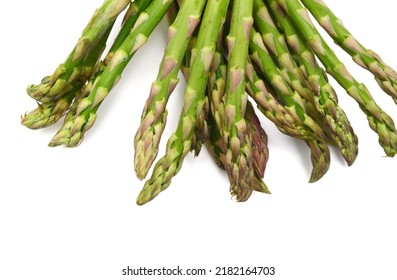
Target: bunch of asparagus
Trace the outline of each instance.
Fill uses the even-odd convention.
[[[311,152],[312,173],[309,182],[318,181],[330,167],[330,145],[336,146],[348,165],[354,164],[358,151],[358,139],[343,109],[339,106],[337,95],[328,80],[328,75],[332,76],[358,104],[367,117],[370,127],[379,135],[379,142],[387,156],[394,157],[397,149],[397,131],[391,117],[379,107],[365,86],[352,76],[314,26],[309,14],[317,21],[339,46],[349,54],[357,64],[371,72],[381,88],[397,102],[397,73],[382,61],[379,55],[361,45],[342,24],[341,20],[320,0],[134,0],[106,0],[95,12],[69,56],[51,75],[44,78],[39,85],[28,86],[27,93],[38,102],[38,107],[22,117],[22,124],[31,129],[38,129],[54,124],[64,116],[63,124],[48,145],[74,147],[80,144],[86,131],[94,125],[99,107],[119,80],[124,70],[134,55],[147,41],[153,30],[165,17],[169,25],[167,43],[156,80],[152,84],[135,138],[135,171],[139,179],[145,179],[157,156],[160,140],[166,124],[168,100],[178,83],[178,72],[182,72],[186,81],[183,105],[176,130],[168,140],[165,155],[158,160],[137,199],[139,205],[147,203],[168,187],[182,166],[185,157],[193,150],[197,157],[204,144],[219,167],[225,170],[230,182],[230,192],[237,201],[246,201],[253,191],[270,193],[263,179],[268,158],[267,134],[261,126],[254,104],[282,133],[305,141]],[[107,54],[102,55],[117,18],[125,11],[121,27]]]

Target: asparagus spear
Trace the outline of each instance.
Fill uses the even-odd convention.
[[[336,94],[333,88],[326,79],[323,72],[317,63],[312,51],[298,33],[294,27],[288,21],[280,10],[277,0],[266,0],[266,2],[271,9],[271,14],[280,26],[284,33],[287,42],[295,53],[301,63],[302,68],[312,89],[313,94],[313,103],[317,111],[320,115],[320,119],[325,122],[324,129],[327,134],[334,144],[338,147],[349,166],[355,161],[358,153],[358,139],[343,109],[339,106]]]
[[[218,35],[223,25],[229,0],[208,0],[199,31],[197,41],[193,54],[191,66],[184,97],[184,105],[180,117],[177,129],[173,134],[168,141],[165,156],[159,159],[154,168],[151,178],[145,184],[137,199],[137,204],[141,205],[146,203],[151,200],[170,185],[172,178],[180,169],[184,159],[192,147],[195,130],[202,119],[202,114],[207,111],[204,108],[208,103],[205,93],[208,77],[209,69],[213,58]]]
[[[48,102],[52,100],[61,98],[63,95],[71,90],[75,81],[84,83],[89,77],[81,68],[81,66],[85,59],[101,40],[104,34],[108,34],[110,31],[117,17],[127,6],[130,2],[130,0],[105,0],[100,8],[97,9],[84,30],[76,45],[63,64],[59,65],[52,75],[44,78],[40,84],[29,86],[27,90],[28,94],[37,101]],[[97,58],[98,60],[100,53]]]
[[[355,39],[355,38],[344,26],[341,21],[329,8],[324,1],[315,0],[302,0],[302,2],[319,23],[334,40],[342,48],[350,55],[356,63],[371,72],[382,89],[393,98],[394,101],[397,105],[397,75],[396,71],[382,61],[378,54],[368,49]]]
[[[104,99],[120,78],[122,73],[126,66],[138,49],[144,45],[151,33],[161,20],[165,14],[169,6],[172,4],[173,0],[153,0],[146,10],[140,14],[133,28],[128,36],[115,52],[101,74],[95,80],[92,90],[87,97],[80,100],[77,107],[74,118],[69,123],[65,123],[51,141],[49,145],[54,146],[63,145],[69,147],[77,146],[82,140],[85,132],[92,127],[96,119],[96,112]]]
[[[21,117],[21,124],[31,129],[38,129],[46,127],[51,125],[57,122],[60,118],[64,116],[65,112],[69,109],[71,104],[77,93],[76,90],[72,89],[59,99],[53,101],[42,103],[43,104],[37,103],[38,107],[27,113]]]
[[[225,156],[227,151],[225,142],[220,138],[220,134],[219,132],[222,125],[220,121],[222,113],[224,94],[225,93],[226,75],[227,68],[225,60],[222,54],[222,47],[220,44],[215,53],[210,70],[207,92],[209,98],[210,110],[209,118],[212,137],[217,139],[209,141],[217,145],[217,158],[221,159],[221,156]],[[251,103],[248,100],[246,110],[244,116],[247,124],[248,132],[252,141],[253,159],[253,166],[256,177],[263,178],[265,171],[269,155],[269,152],[267,144],[267,134],[263,129]]]
[[[104,62],[103,61],[99,61],[96,66],[96,70],[94,72],[91,76],[89,81],[87,83],[82,89],[76,96],[66,115],[65,114],[64,122],[61,129],[65,131],[69,130],[71,129],[74,122],[75,114],[77,110],[79,104],[78,100],[79,101],[87,97],[93,89],[96,78],[98,78],[103,71],[104,66]],[[52,143],[50,142],[49,146],[52,146]]]
[[[136,133],[134,142],[135,150],[135,170],[137,177],[141,179],[145,178],[151,166],[157,155],[160,141],[166,122],[167,114],[166,105],[170,96],[178,82],[178,74],[180,66],[191,37],[201,18],[201,14],[207,0],[190,0],[183,2],[177,15],[175,20],[168,29],[168,41],[156,80],[152,84],[150,95],[146,102],[141,118],[141,123]]]
[[[38,107],[22,117],[22,124],[31,129],[37,129],[49,126],[57,122],[66,112],[70,107],[74,98],[79,95],[79,93],[82,89],[86,81],[79,79],[71,83],[70,89],[64,95],[57,99],[45,102],[38,102]],[[94,71],[98,58],[103,53],[110,30],[110,28],[107,33],[103,34],[101,39],[95,47],[84,59],[81,64],[81,69],[86,73],[85,76],[91,76]]]
[[[219,116],[217,113],[217,109],[221,103],[224,95],[226,74],[226,64],[223,55],[221,54],[222,44],[221,40],[219,40],[210,68],[207,90],[207,94],[209,101],[210,110],[207,119],[209,130],[208,136],[205,142],[206,147],[214,161],[221,169],[225,169],[220,159],[222,155],[226,154],[226,146],[221,138],[219,131]],[[261,179],[264,175],[268,159],[267,135],[261,126],[258,118],[253,109],[252,104],[248,102],[245,116],[247,120],[248,127],[253,139],[253,152],[254,170],[255,174],[253,182],[253,190],[270,194],[270,192],[266,185]],[[190,66],[189,65],[191,54],[190,54],[197,39],[197,36],[193,35],[191,40],[184,60],[181,67],[185,80],[188,80]],[[217,115],[218,122],[214,121]],[[222,39],[221,35],[218,39]]]
[[[247,200],[250,196],[252,192],[252,181],[254,176],[252,154],[252,144],[244,116],[247,102],[247,96],[245,92],[245,70],[247,61],[249,36],[253,21],[252,15],[253,11],[253,0],[234,0],[232,7],[232,11],[230,23],[230,30],[226,40],[228,56],[227,74],[223,113],[221,116],[221,135],[227,146],[227,152],[221,159],[229,176],[231,194],[239,202]]]
[[[295,91],[294,92],[285,80],[278,67],[277,67],[269,54],[267,49],[263,42],[261,35],[253,29],[250,36],[250,48],[252,61],[258,66],[265,77],[268,83],[270,83],[275,90],[278,97],[282,99],[285,104],[290,107],[294,106],[294,110],[303,123],[305,123],[308,129],[312,130],[315,138],[320,139],[324,139],[325,137],[323,131],[311,117],[307,115],[302,97]]]
[[[288,107],[291,113],[295,114],[300,120],[302,126],[311,137],[305,140],[311,150],[311,157],[313,166],[313,170],[311,175],[310,182],[318,181],[329,169],[330,161],[330,152],[325,140],[325,136],[323,131],[319,125],[306,113],[304,103],[300,95],[293,91],[285,81],[267,51],[260,34],[252,30],[250,43],[251,55],[253,62],[259,66],[261,72],[265,77],[268,83],[270,83],[278,97],[282,99],[286,107]]]
[[[311,21],[307,11],[298,1],[294,0],[284,1],[278,0],[280,5],[288,14],[291,21],[297,28],[302,37],[308,42],[311,48],[323,64],[330,75],[334,77],[337,82],[344,88],[350,96],[356,100],[362,111],[366,114],[370,127],[379,135],[379,143],[382,147],[386,155],[392,157],[396,154],[397,146],[397,132],[393,120],[388,114],[384,112],[374,100],[364,84],[359,83],[348,71],[342,62],[338,58],[333,51],[324,40]]]
[[[199,28],[195,28],[195,30],[191,36],[188,46],[181,64],[180,69],[186,81],[188,81],[190,66],[192,59],[192,53],[196,45],[197,41],[198,32]],[[195,156],[198,156],[201,150],[202,144],[207,140],[208,134],[207,125],[204,124],[205,119],[201,119],[199,123],[203,124],[195,130],[195,135],[192,140],[192,146],[190,150],[193,151],[194,149]],[[176,18],[179,8],[177,4],[173,6],[176,9],[169,9],[167,13],[168,19],[169,21]],[[202,108],[205,109],[200,116],[206,116],[208,113],[208,107],[207,105]],[[211,71],[209,71],[209,76],[211,76]],[[180,0],[177,3],[184,2]],[[210,78],[208,82],[211,80]]]
[[[212,114],[208,114],[208,123],[210,132],[209,137],[205,143],[208,151],[217,166],[223,170],[226,170],[220,158],[227,152],[226,145],[221,137],[214,118]],[[271,193],[267,186],[263,181],[261,175],[262,171],[267,166],[262,161],[257,163],[263,166],[255,165],[255,172],[253,180],[252,185],[253,190],[256,191],[268,194],[272,194]],[[263,152],[262,149],[259,149],[258,152]],[[253,150],[257,149],[254,145]],[[264,147],[263,145],[260,146]]]
[[[74,99],[71,106],[69,100],[69,93],[62,97],[58,100],[49,102],[45,110],[39,108],[32,112],[31,120],[23,118],[29,125],[33,125],[37,128],[45,125],[47,126],[53,123],[68,110],[64,123],[64,127],[68,126],[73,121],[73,117],[76,113],[78,102],[89,94],[95,80],[102,72],[113,56],[115,51],[118,49],[130,32],[138,18],[139,14],[147,8],[151,1],[152,0],[137,0],[131,3],[124,17],[121,28],[105,58],[96,64],[90,76],[88,83],[81,88],[76,86],[76,90],[71,91],[70,95],[73,95]],[[97,58],[97,56],[91,52],[88,57]],[[107,37],[104,35],[105,42]]]
[[[207,90],[207,95],[209,100],[210,110],[207,119],[209,130],[209,134],[205,143],[207,149],[217,166],[222,169],[225,170],[220,158],[227,153],[226,145],[220,135],[219,128],[219,115],[217,110],[220,106],[224,95],[226,74],[226,64],[221,53],[219,51],[220,46],[218,46],[214,55],[210,68],[208,85]],[[261,126],[260,122],[250,102],[248,102],[245,116],[249,132],[252,136],[253,145],[252,146],[253,152],[254,172],[254,178],[252,184],[252,188],[255,191],[271,194],[266,184],[260,179],[264,177],[264,175],[269,155],[267,143],[267,135]],[[191,59],[186,59],[182,68],[186,81],[188,78],[189,67],[185,64]],[[191,40],[195,40],[194,36]],[[189,58],[188,54],[185,58]],[[214,120],[217,118],[218,122]]]
[[[86,80],[78,79],[73,82],[70,90],[65,93],[62,97],[39,104],[37,108],[26,114],[22,119],[22,124],[32,129],[37,129],[49,126],[57,122],[71,107],[72,102],[77,103],[83,95],[79,93],[81,92]],[[113,55],[115,50],[117,49],[128,35],[136,21],[140,12],[147,8],[151,1],[152,0],[138,0],[131,2],[123,20],[123,25],[109,51],[104,61],[107,63]],[[101,34],[101,39],[95,47],[87,55],[82,62],[81,66],[84,71],[84,76],[92,79],[91,75],[97,77],[99,73],[92,75],[98,59],[101,55],[105,47],[108,36],[112,28],[110,27],[105,33]],[[103,64],[99,67],[96,67],[96,71],[103,70]],[[73,105],[73,110],[71,110],[69,114],[73,114],[77,107]],[[80,98],[74,98],[78,96]]]
[[[254,0],[254,11],[255,9],[254,17],[256,29],[262,36],[264,44],[271,54],[275,56],[275,61],[280,69],[282,74],[285,73],[285,80],[290,83],[291,88],[295,90],[309,102],[313,102],[312,93],[308,88],[307,81],[300,69],[296,64],[285,43],[283,34],[279,32],[272,19],[267,8],[262,0]]]
[[[246,91],[253,99],[255,101],[258,108],[270,121],[272,121],[281,132],[292,137],[303,140],[308,140],[313,139],[312,132],[306,128],[304,126],[301,120],[293,109],[285,106],[279,102],[276,98],[275,90],[267,82],[262,80],[258,75],[250,59],[249,59],[247,64],[246,77],[247,75]]]
[[[324,141],[320,140],[317,140],[312,131],[306,127],[295,111],[295,107],[288,107],[280,104],[276,98],[270,93],[275,91],[270,85],[266,86],[266,81],[261,80],[258,76],[254,67],[249,59],[247,66],[247,91],[249,94],[255,101],[258,107],[263,114],[276,125],[281,132],[295,138],[304,140],[311,150],[311,160],[313,168],[309,182],[313,182],[318,180],[326,173],[329,168],[330,162],[330,152]]]

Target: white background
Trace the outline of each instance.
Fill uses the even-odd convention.
[[[260,118],[269,136],[270,158],[265,179],[273,194],[269,196],[256,193],[245,203],[237,203],[230,199],[227,177],[213,163],[204,148],[198,159],[188,155],[181,171],[174,179],[171,186],[148,205],[139,208],[134,201],[144,183],[135,178],[133,166],[133,138],[139,123],[141,111],[158,68],[165,42],[166,27],[164,23],[156,29],[149,41],[130,63],[121,81],[101,106],[96,124],[86,135],[84,142],[77,148],[48,148],[47,144],[60,125],[38,131],[32,131],[20,125],[20,115],[35,107],[35,102],[24,92],[27,85],[38,82],[66,58],[94,10],[102,1],[76,1],[37,0],[33,1],[3,1],[0,7],[1,52],[1,132],[0,159],[2,164],[0,182],[0,279],[58,279],[127,279],[120,274],[125,266],[154,268],[163,267],[205,268],[214,270],[218,266],[276,266],[276,276],[266,278],[280,280],[303,279],[397,279],[396,178],[397,159],[386,158],[377,142],[377,137],[368,126],[365,116],[351,98],[333,81],[341,102],[360,140],[360,153],[354,165],[348,168],[334,148],[332,152],[332,165],[325,177],[315,184],[307,184],[311,168],[308,150],[304,143],[283,135],[265,117]],[[396,41],[397,5],[394,1],[349,1],[329,0],[329,5],[363,44],[381,54],[388,64],[397,67]],[[371,75],[352,63],[350,58],[334,46],[340,56],[358,80],[364,81],[384,110],[397,120],[397,107],[389,97],[380,90]],[[183,86],[182,81],[169,104],[169,122],[163,138],[161,155],[167,138],[175,128],[182,100]],[[215,275],[196,279],[219,279]],[[266,277],[250,276],[243,279],[261,279]]]

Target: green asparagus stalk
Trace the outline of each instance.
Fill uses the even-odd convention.
[[[247,66],[247,91],[249,94],[255,101],[260,110],[268,119],[272,121],[281,132],[292,137],[299,139],[304,140],[311,150],[311,160],[313,168],[309,182],[314,182],[318,180],[328,171],[330,164],[330,152],[327,146],[323,140],[319,139],[316,140],[316,137],[311,130],[307,128],[295,111],[295,107],[290,107],[280,104],[278,100],[273,96],[275,91],[270,85],[266,86],[266,82],[259,78],[254,67],[249,59]]]
[[[282,73],[285,73],[285,80],[290,83],[291,88],[295,90],[309,102],[312,102],[312,92],[308,91],[307,82],[299,67],[296,64],[285,43],[283,34],[279,32],[272,19],[267,8],[262,0],[254,0],[254,11],[255,9],[254,17],[256,29],[262,36],[264,44],[271,54],[275,56],[275,60],[279,67]]]
[[[289,108],[291,113],[295,114],[299,118],[302,125],[307,131],[311,135],[311,139],[306,139],[306,142],[311,150],[311,157],[313,168],[310,179],[310,183],[316,181],[322,177],[326,173],[329,168],[330,162],[330,152],[325,140],[326,139],[323,131],[319,125],[309,116],[305,110],[304,102],[299,94],[293,91],[285,81],[276,65],[275,65],[264,44],[260,34],[252,30],[250,43],[251,55],[253,62],[259,66],[261,72],[265,77],[268,83],[270,83],[278,97],[282,99],[285,104],[285,106]]]
[[[104,62],[103,61],[99,61],[96,66],[95,69],[94,73],[91,75],[90,79],[87,83],[82,89],[76,96],[65,117],[62,127],[63,130],[66,131],[71,129],[74,122],[75,114],[77,110],[79,104],[78,100],[79,101],[87,97],[93,89],[96,78],[98,78],[103,71],[104,66]],[[53,145],[50,142],[49,146]]]
[[[195,30],[191,36],[188,46],[181,64],[180,69],[184,76],[186,82],[189,78],[190,65],[192,61],[193,51],[196,45],[199,28],[195,28]],[[199,122],[202,124],[199,128],[195,130],[195,137],[193,137],[191,151],[194,151],[196,157],[198,156],[201,150],[201,147],[208,137],[208,133],[207,126],[203,124],[203,119]],[[170,10],[166,13],[169,19],[176,18],[177,12],[179,8],[176,10]],[[205,111],[200,115],[205,116],[208,114],[208,106],[204,106]],[[177,3],[181,3],[184,1],[180,0]],[[211,76],[211,70],[208,75]]]
[[[301,71],[302,69],[297,66],[297,59],[291,55],[284,38],[284,35],[280,33],[275,25],[271,16],[267,8],[262,0],[254,0],[254,7],[255,11],[254,15],[255,25],[257,30],[262,36],[262,40],[273,59],[281,74],[284,78],[285,82],[287,82],[292,90],[296,91],[300,96],[304,98],[303,102],[309,115],[313,118],[317,113],[312,111],[314,101],[313,97],[315,93],[312,91],[305,76]]]
[[[172,4],[173,0],[153,0],[146,10],[140,13],[138,18],[134,26],[128,36],[115,52],[101,74],[95,80],[92,90],[88,96],[79,101],[75,115],[73,119],[70,123],[64,123],[63,127],[58,132],[51,141],[49,145],[54,146],[63,145],[69,147],[74,147],[81,143],[85,132],[92,127],[96,119],[96,113],[101,103],[120,78],[122,73],[126,66],[138,49],[146,43],[151,33],[164,16],[169,6]]]
[[[336,94],[333,88],[326,79],[326,77],[316,61],[312,51],[301,37],[296,30],[285,17],[285,14],[281,12],[277,0],[265,0],[270,8],[271,14],[277,21],[284,33],[287,42],[295,53],[301,63],[301,68],[306,75],[313,93],[313,103],[317,112],[319,113],[321,119],[325,123],[323,127],[329,139],[338,147],[342,154],[348,165],[352,165],[356,158],[358,153],[358,139],[343,109],[339,106]]]
[[[270,83],[275,90],[275,92],[283,101],[288,107],[294,107],[294,110],[303,123],[313,132],[313,136],[316,139],[325,139],[325,136],[322,130],[314,120],[306,114],[304,103],[301,96],[297,92],[292,90],[280,72],[280,69],[276,66],[268,52],[266,47],[263,42],[261,35],[253,29],[251,32],[250,42],[251,58],[254,63],[258,66],[265,77],[268,83]]]
[[[166,105],[170,96],[178,82],[178,73],[188,45],[193,33],[200,21],[202,12],[207,0],[185,0],[181,6],[175,20],[168,29],[168,41],[156,80],[152,84],[150,95],[146,102],[141,118],[141,123],[136,133],[134,142],[135,150],[135,171],[138,178],[141,179],[145,178],[151,166],[157,155],[160,141],[162,133],[165,127],[167,115]]]
[[[323,130],[328,141],[339,148],[340,152],[350,166],[353,163],[358,153],[357,138],[352,129],[343,111],[334,100],[326,100],[330,95],[321,94],[325,91],[318,86],[312,88],[308,82],[313,76],[306,78],[307,72],[312,73],[321,74],[321,71],[315,66],[304,64],[308,57],[301,57],[297,56],[298,60],[303,60],[303,68],[298,67],[290,54],[285,42],[284,37],[277,29],[267,8],[262,0],[255,0],[255,7],[257,11],[255,19],[258,27],[262,34],[264,43],[277,59],[281,67],[281,73],[285,73],[286,81],[289,81],[290,86],[305,99],[304,106],[309,116],[316,120]],[[324,110],[324,104],[331,104],[333,111]],[[272,0],[266,0],[267,3],[270,7]],[[276,18],[283,15],[277,13],[274,17]],[[305,66],[311,67],[313,69],[304,69]],[[332,114],[340,110],[341,114]],[[337,119],[340,115],[343,119]],[[302,75],[300,69],[304,70]]]
[[[37,103],[38,107],[21,117],[21,123],[28,128],[33,129],[39,129],[47,127],[57,122],[61,118],[65,115],[65,112],[69,109],[71,104],[77,93],[74,89],[72,89],[61,97],[60,99],[48,102],[42,103],[43,104]]]
[[[211,134],[215,135],[217,139],[216,141],[211,140],[210,142],[217,143],[224,143],[219,146],[217,151],[218,158],[225,155],[227,151],[223,139],[219,140],[220,136],[219,132],[222,125],[220,122],[222,111],[217,109],[224,108],[223,101],[225,90],[227,66],[224,58],[222,54],[222,46],[219,44],[214,56],[210,70],[208,87],[207,90],[207,94],[209,98],[210,109],[210,113],[208,117],[210,121]],[[252,140],[253,160],[253,165],[255,176],[263,179],[269,155],[267,139],[267,134],[261,126],[260,122],[251,103],[248,100],[244,118],[245,117],[249,133]]]
[[[338,58],[333,51],[324,40],[311,21],[307,11],[297,0],[292,0],[286,1],[278,0],[280,5],[288,14],[291,21],[297,28],[300,34],[309,45],[325,67],[327,71],[347,92],[350,96],[356,100],[362,111],[366,114],[370,127],[379,135],[379,143],[384,150],[386,155],[392,157],[396,154],[397,146],[397,132],[392,118],[379,107],[367,89],[364,84],[358,82],[348,71],[342,62]]]
[[[80,95],[79,93],[83,88],[86,81],[80,79],[75,81],[71,85],[70,90],[58,99],[40,103],[38,101],[38,107],[22,117],[22,124],[31,129],[37,129],[49,126],[57,122],[60,118],[64,116],[66,112],[70,107],[74,98]],[[110,28],[107,33],[103,34],[101,39],[96,46],[87,56],[81,64],[81,68],[86,74],[86,76],[91,76],[94,71],[96,63],[98,62],[98,58],[103,53],[110,30]]]
[[[219,116],[217,113],[217,109],[221,103],[224,95],[226,74],[226,65],[222,55],[217,49],[214,55],[210,70],[207,91],[207,95],[209,99],[210,109],[207,119],[209,130],[209,135],[205,143],[208,151],[217,166],[223,170],[226,170],[220,158],[226,154],[227,148],[223,140],[220,135],[219,128]],[[254,176],[252,188],[255,191],[271,194],[266,184],[260,179],[264,177],[264,175],[269,155],[267,143],[267,135],[261,126],[260,122],[253,109],[252,104],[248,102],[245,116],[251,134],[253,139],[253,146]],[[186,65],[182,65],[184,70],[183,73],[187,81],[188,78],[188,71],[189,67]],[[217,115],[218,122],[214,121]],[[251,122],[253,125],[249,126]]]
[[[79,92],[81,91],[86,81],[78,78],[72,85],[71,89],[58,99],[52,100],[47,102],[39,103],[37,108],[26,114],[22,119],[22,124],[32,129],[37,129],[49,126],[57,122],[61,117],[65,115],[66,111],[71,109],[70,107],[72,102],[77,103],[82,96]],[[105,59],[106,63],[110,60],[116,50],[128,35],[136,21],[140,12],[147,8],[151,1],[152,0],[137,0],[129,4],[129,8],[126,13],[123,20],[123,26],[117,36]],[[81,65],[86,77],[93,76],[97,77],[98,73],[92,75],[93,72],[98,59],[101,55],[105,47],[108,36],[111,30],[110,26],[109,28],[105,33],[101,34],[101,40],[87,55]],[[96,72],[103,68],[103,66],[99,67],[96,67]],[[75,110],[71,110],[70,114],[74,113],[77,107],[73,106]],[[77,96],[80,98],[75,98]]]
[[[201,116],[208,110],[203,107],[208,106],[208,101],[205,94],[209,70],[214,54],[216,42],[224,21],[229,0],[208,0],[199,31],[196,45],[192,52],[192,61],[184,97],[184,105],[180,117],[176,132],[168,140],[166,152],[165,156],[159,159],[154,168],[151,178],[145,184],[137,199],[137,204],[141,205],[146,203],[151,200],[170,185],[172,178],[180,170],[184,159],[192,147],[195,130],[199,127],[206,124],[200,124],[203,118],[206,120],[206,116]]]
[[[66,110],[62,112],[64,113],[68,110],[63,127],[70,127],[77,109],[78,103],[89,94],[95,80],[103,71],[113,56],[115,51],[118,49],[130,32],[138,18],[139,14],[146,9],[152,0],[137,0],[131,3],[123,19],[122,26],[111,47],[108,53],[104,59],[96,64],[88,82],[79,92],[73,91],[74,99],[71,106],[67,107],[64,100],[68,98],[67,94],[55,102],[60,103],[55,106],[51,111],[47,108],[46,113],[41,113],[40,118],[38,115],[36,118],[32,117],[33,121],[35,119],[38,124],[42,123],[48,125],[54,122],[58,116],[61,116],[61,111],[56,108],[59,107]],[[53,108],[52,101],[48,104]],[[36,122],[30,121],[33,125]],[[95,55],[91,55],[89,56],[96,57]]]
[[[245,92],[245,72],[248,54],[248,48],[249,36],[253,21],[252,15],[253,11],[253,0],[234,0],[232,7],[232,11],[230,23],[230,31],[226,38],[228,58],[226,88],[224,99],[224,104],[223,115],[221,115],[221,135],[227,146],[227,152],[221,159],[229,176],[231,194],[239,202],[247,200],[250,196],[252,192],[252,182],[254,175],[252,149],[252,140],[248,132],[248,128],[244,117],[246,109],[247,99],[247,95]]]
[[[59,65],[53,74],[43,79],[41,83],[37,85],[32,85],[28,87],[27,91],[29,95],[37,101],[46,102],[61,98],[63,95],[71,90],[74,82],[83,83],[88,79],[90,75],[84,72],[81,66],[85,59],[101,40],[104,34],[108,34],[113,26],[115,21],[120,13],[125,9],[130,2],[130,0],[105,0],[100,8],[97,9],[83,32],[76,45],[63,64]],[[96,58],[99,59],[100,55]]]
[[[302,2],[318,22],[334,40],[342,48],[351,56],[356,63],[372,73],[380,86],[387,94],[391,96],[397,105],[397,75],[396,71],[382,61],[378,54],[368,49],[359,42],[355,38],[344,26],[341,21],[329,8],[324,1],[314,0],[302,0]]]
[[[249,59],[247,64],[246,77],[247,75],[246,91],[253,99],[255,101],[258,108],[269,120],[273,122],[280,131],[285,134],[298,139],[307,140],[313,139],[312,133],[305,128],[296,113],[289,108],[280,103],[275,97],[275,93],[270,85],[266,85],[266,82],[259,78],[250,59]]]
[[[226,75],[226,63],[224,58],[220,51],[222,42],[220,40],[217,47],[211,64],[207,89],[207,95],[209,100],[210,110],[207,119],[209,130],[209,134],[205,142],[206,147],[216,164],[223,170],[225,169],[220,159],[221,155],[226,153],[226,146],[222,140],[219,131],[219,115],[217,115],[217,109],[221,103],[224,95]],[[267,136],[260,123],[250,102],[247,105],[246,116],[248,125],[252,122],[253,126],[249,126],[249,131],[253,136],[253,155],[255,176],[253,182],[253,190],[256,191],[270,194],[268,187],[261,179],[264,175],[268,159],[269,150],[267,144]],[[190,53],[197,39],[196,35],[193,35],[188,48],[185,58],[181,67],[185,80],[188,80],[190,65]],[[218,116],[218,122],[215,121],[215,115]],[[222,35],[218,38],[222,40]]]
[[[222,139],[212,114],[208,114],[208,123],[210,132],[209,137],[205,144],[210,155],[216,164],[220,169],[225,170],[225,168],[222,163],[221,158],[227,151],[226,145]],[[258,167],[256,164],[254,178],[252,183],[252,187],[254,191],[260,192],[268,194],[271,194],[270,190],[262,179],[260,170],[264,170],[265,166]],[[255,149],[255,146],[252,148]]]

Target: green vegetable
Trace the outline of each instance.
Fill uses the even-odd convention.
[[[336,81],[358,104],[367,117],[370,127],[378,134],[379,142],[388,157],[394,157],[397,152],[397,131],[393,120],[375,101],[365,86],[353,77],[310,20],[310,13],[341,48],[348,53],[356,63],[372,73],[381,88],[397,102],[397,73],[376,54],[359,43],[322,0],[144,0],[126,1],[105,0],[95,12],[67,59],[39,84],[28,86],[27,94],[38,102],[38,107],[22,116],[21,123],[28,128],[37,129],[49,126],[63,118],[63,124],[48,145],[74,147],[82,142],[85,132],[94,125],[99,107],[121,78],[125,69],[139,49],[147,42],[154,29],[167,17],[169,34],[163,34],[167,41],[156,79],[153,83],[141,115],[141,121],[134,138],[134,169],[139,180],[145,178],[154,164],[151,174],[137,198],[137,204],[144,205],[170,186],[172,179],[180,170],[186,157],[191,152],[198,157],[204,144],[216,164],[227,174],[230,185],[228,190],[236,201],[246,201],[254,191],[271,194],[265,182],[266,167],[272,163],[269,157],[272,136],[266,133],[266,123],[260,119],[264,116],[282,133],[305,142],[311,151],[312,172],[308,182],[315,182],[324,176],[330,168],[331,156],[329,145],[336,146],[349,166],[353,164],[358,154],[358,139],[348,118],[347,112],[338,103],[338,97],[328,78],[332,76]],[[165,155],[156,161],[162,134],[166,126],[169,98],[179,82],[179,71],[185,76],[184,100],[176,130],[168,140]],[[114,24],[124,10],[124,18],[107,54],[102,55],[111,34],[116,29]]]
[[[140,14],[133,28],[127,37],[114,53],[102,73],[96,78],[91,91],[88,95],[79,101],[74,117],[70,122],[64,124],[62,128],[57,133],[50,142],[50,146],[54,146],[63,145],[69,147],[73,147],[79,145],[83,138],[85,132],[92,127],[97,117],[96,113],[100,105],[105,98],[121,77],[123,71],[137,50],[146,43],[150,34],[158,24],[165,14],[168,8],[171,4],[173,0],[154,0],[145,11]]]
[[[167,116],[166,105],[170,96],[178,82],[178,76],[179,70],[191,37],[197,26],[200,22],[202,11],[206,2],[205,0],[191,0],[185,1],[178,13],[175,20],[168,29],[168,41],[160,67],[157,78],[152,85],[150,95],[146,102],[144,110],[141,119],[141,124],[135,136],[135,169],[137,176],[141,179],[145,178],[150,168],[158,153],[158,148],[165,125]]]
[[[304,98],[310,103],[308,107],[310,115],[321,125],[328,140],[338,147],[346,161],[350,165],[355,161],[358,151],[358,140],[343,110],[338,104],[334,90],[324,77],[322,69],[317,64],[312,52],[292,27],[288,29],[288,24],[282,14],[283,13],[277,12],[278,5],[276,0],[266,0],[266,3],[272,8],[269,12],[262,0],[256,0],[257,8],[257,17],[258,27],[263,26],[263,30],[268,31],[266,38],[264,42],[277,47],[277,51],[273,51],[278,56],[277,60],[288,70],[291,81],[291,86]],[[274,23],[271,16],[275,17],[279,23],[285,29],[285,34],[279,32]],[[292,45],[291,49],[295,51],[295,59],[299,61],[301,67],[295,64],[295,61],[289,51],[286,41]],[[310,110],[310,104],[315,108]],[[271,50],[273,48],[267,47]]]
[[[323,39],[310,20],[307,10],[302,6],[298,0],[280,1],[279,2],[288,14],[291,21],[298,29],[303,38],[307,41],[312,49],[323,64],[328,72],[346,91],[350,96],[356,100],[362,110],[367,116],[370,127],[378,134],[380,144],[383,148],[387,156],[394,156],[397,151],[397,132],[393,121],[389,115],[383,111],[373,98],[365,86],[357,81],[348,71],[342,62],[338,58],[333,51]]]
[[[359,42],[355,38],[343,25],[341,20],[334,15],[334,14],[323,1],[305,0],[301,0],[301,1],[320,24],[335,41],[340,46],[350,55],[356,63],[371,72],[382,89],[393,98],[394,102],[397,103],[397,72],[383,62],[379,55],[372,51],[366,48]]]
[[[97,9],[84,30],[76,45],[64,63],[58,66],[53,75],[45,78],[43,80],[39,85],[33,85],[28,87],[27,91],[30,96],[38,101],[45,102],[60,98],[63,95],[70,90],[74,81],[79,81],[84,82],[91,75],[85,72],[82,64],[87,56],[96,48],[98,43],[101,43],[103,36],[107,37],[114,23],[118,16],[127,6],[131,2],[128,0],[106,0],[101,7]],[[98,59],[101,53],[98,53]]]
[[[228,5],[228,0],[208,0],[204,13],[198,36],[196,45],[192,52],[192,56],[190,70],[184,97],[184,104],[176,132],[168,139],[166,155],[159,159],[154,169],[151,178],[147,181],[137,199],[137,203],[141,205],[146,203],[151,200],[170,185],[172,177],[175,176],[182,166],[183,160],[191,149],[195,136],[196,138],[195,129],[205,129],[206,123],[205,106],[208,106],[208,101],[205,95],[206,88],[206,84],[219,33],[224,22]]]

